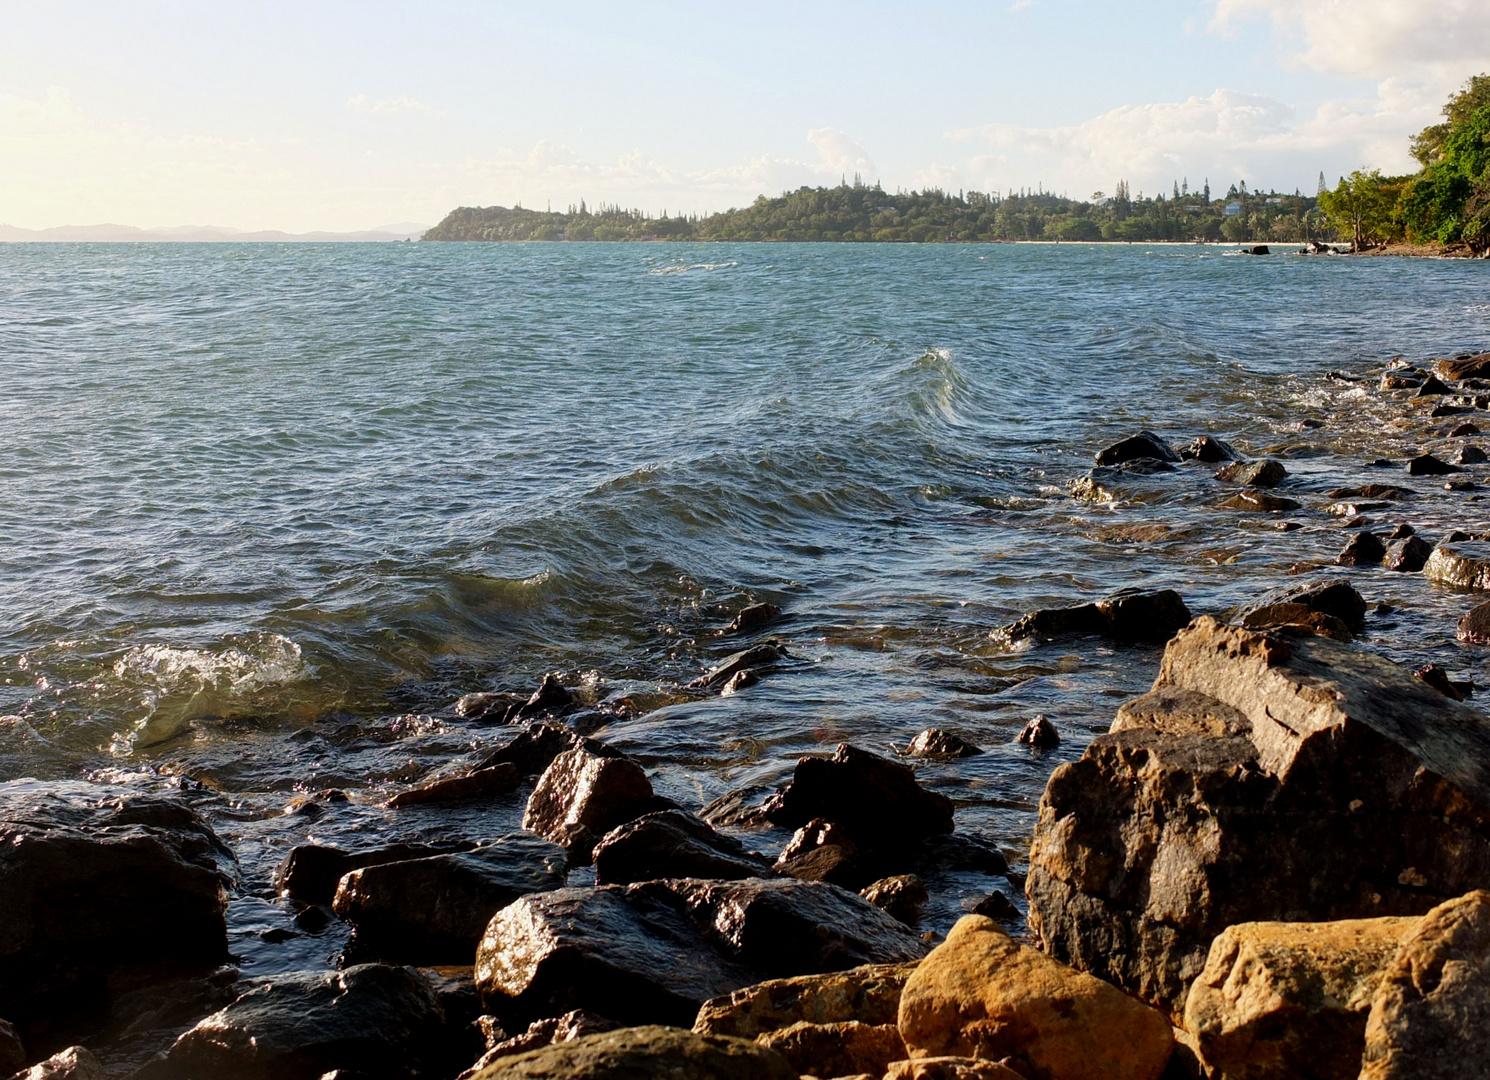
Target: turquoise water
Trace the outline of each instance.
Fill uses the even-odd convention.
[[[1217,248],[1042,245],[0,245],[0,715],[0,776],[78,776],[140,784],[199,779],[254,874],[308,826],[264,826],[295,792],[343,785],[365,811],[355,828],[377,831],[376,800],[497,734],[449,713],[452,700],[472,689],[527,690],[551,670],[595,701],[624,702],[628,715],[599,732],[647,762],[663,792],[694,806],[742,784],[779,781],[797,754],[849,740],[883,751],[933,724],[958,730],[991,752],[922,774],[959,801],[959,823],[993,833],[1019,859],[1044,779],[1153,679],[1158,653],[1071,641],[1013,651],[988,633],[1034,605],[1071,602],[1129,584],[1177,587],[1196,612],[1218,610],[1284,580],[1295,563],[1332,559],[1345,538],[1322,510],[1329,487],[1364,482],[1360,460],[1432,441],[1361,384],[1323,378],[1327,370],[1368,375],[1394,354],[1420,358],[1490,345],[1490,271],[1480,262],[1232,256]],[[1063,490],[1102,445],[1146,425],[1179,442],[1207,432],[1288,460],[1301,531],[1218,509],[1210,480],[1111,505],[1077,504]],[[1451,642],[1461,599],[1379,573],[1366,591],[1399,607],[1367,646],[1472,672],[1482,657]],[[724,699],[681,688],[735,642],[718,634],[742,604],[778,602],[788,615],[775,629],[795,658],[754,688]],[[1487,527],[1479,501],[1426,490],[1414,521]],[[1060,751],[1041,755],[1007,743],[1034,712],[1049,713],[1067,737]]]

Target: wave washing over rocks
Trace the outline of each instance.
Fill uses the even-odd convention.
[[[1089,603],[1034,611],[991,634],[1009,646],[1069,637],[1071,648],[1164,645],[1151,691],[1119,706],[1108,730],[1048,778],[1024,873],[1012,869],[994,838],[959,827],[958,804],[922,783],[916,765],[983,752],[957,733],[928,728],[893,756],[853,744],[798,760],[787,781],[690,806],[655,792],[647,762],[596,736],[613,717],[554,677],[526,696],[487,692],[464,695],[450,711],[490,732],[459,763],[407,785],[366,814],[338,787],[290,799],[285,815],[310,821],[347,815],[331,841],[300,842],[277,866],[271,887],[298,927],[264,930],[268,945],[308,941],[304,970],[242,975],[232,927],[254,903],[264,853],[251,831],[232,850],[217,831],[235,815],[183,776],[176,795],[74,781],[0,783],[0,1072],[34,1080],[386,1077],[969,1078],[1393,1078],[1490,1076],[1490,720],[1469,704],[1476,687],[1437,664],[1402,666],[1377,652],[1392,610],[1370,599],[1385,575],[1462,598],[1461,641],[1490,642],[1490,533],[1471,514],[1487,464],[1474,419],[1490,409],[1490,353],[1332,378],[1358,407],[1392,415],[1414,454],[1330,466],[1357,478],[1322,492],[1270,457],[1252,461],[1209,434],[1180,449],[1147,430],[1097,452],[1095,469],[1068,484],[1074,501],[1158,503],[1188,489],[1285,531],[1311,515],[1344,522],[1337,563],[1300,562],[1296,582],[1228,611],[1194,612],[1177,589],[1124,590]],[[784,613],[764,603],[741,609],[728,629],[741,646],[695,680],[694,692],[732,696],[792,661],[791,644],[770,636]],[[964,872],[1003,882],[943,935],[920,927],[918,914]],[[1458,513],[1461,529],[1375,525],[1433,497],[1429,521]],[[1057,726],[1038,716],[1017,737],[1035,748],[1060,743]],[[382,738],[372,728],[340,733],[341,748]],[[336,967],[313,961],[333,947]]]

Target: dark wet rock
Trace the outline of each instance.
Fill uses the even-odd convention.
[[[775,790],[767,785],[754,785],[749,787],[729,792],[712,801],[699,811],[699,817],[716,828],[727,827],[757,827],[767,823],[762,815],[762,806]]]
[[[1453,462],[1461,466],[1466,465],[1483,464],[1490,460],[1490,456],[1478,446],[1470,444],[1461,447]]]
[[[1379,384],[1379,388],[1384,391],[1406,389],[1413,389],[1421,385],[1426,377],[1421,371],[1404,370],[1406,371],[1389,371],[1382,374]]]
[[[559,1017],[550,1017],[532,1022],[521,1035],[492,1040],[485,1054],[457,1080],[468,1080],[500,1060],[552,1045],[566,1043],[588,1036],[616,1030],[621,1026],[614,1021],[587,1010],[572,1010]]]
[[[1406,538],[1394,541],[1388,547],[1383,563],[1386,569],[1401,572],[1420,572],[1434,550],[1418,536],[1411,536]]]
[[[719,688],[724,686],[737,674],[748,669],[772,666],[787,655],[787,649],[783,644],[774,640],[732,654],[687,685],[692,688]]]
[[[336,972],[303,972],[274,977],[248,990],[231,1005],[200,1022],[171,1046],[162,1075],[185,1078],[230,1077],[236,1080],[315,1080],[333,1069],[371,1077],[411,1078],[427,1074],[438,1062],[444,1016],[427,982],[411,968],[367,963]]]
[[[1365,462],[1366,467],[1377,468],[1395,468],[1395,462],[1390,459],[1384,458],[1377,458]]]
[[[764,602],[747,606],[739,611],[727,629],[728,633],[748,634],[758,631],[781,617],[782,611],[777,605]]]
[[[1415,493],[1409,489],[1394,485],[1375,483],[1334,489],[1326,494],[1332,499],[1398,500],[1412,498]]]
[[[917,960],[898,964],[867,965],[830,973],[766,980],[704,1003],[692,1027],[701,1034],[727,1035],[750,1039],[800,1023],[824,1025],[852,1021],[873,1025],[888,1025],[896,1023],[899,1001],[904,985],[918,964]]]
[[[1463,479],[1454,479],[1447,482],[1443,485],[1446,491],[1455,492],[1470,491],[1477,490],[1479,485],[1473,480],[1465,478]]]
[[[453,841],[445,844],[429,845],[400,844],[353,852],[330,846],[315,844],[305,844],[294,847],[277,870],[274,885],[280,895],[308,904],[331,904],[341,877],[363,867],[471,850],[477,846],[474,841]]]
[[[1352,633],[1358,634],[1364,631],[1367,606],[1365,599],[1347,580],[1331,579],[1306,582],[1273,590],[1261,597],[1257,603],[1243,609],[1241,613],[1244,624],[1247,618],[1275,604],[1302,604],[1312,610],[1335,616],[1343,622]]]
[[[1240,248],[1241,253],[1246,255],[1261,256],[1270,254],[1270,247],[1267,245],[1253,245]]]
[[[355,870],[341,879],[332,905],[337,915],[354,927],[353,949],[358,957],[424,964],[469,963],[492,915],[522,895],[563,887],[566,875],[566,853],[559,845],[532,836],[510,835],[469,852],[380,864]]]
[[[1454,701],[1464,701],[1464,696],[1451,680],[1446,670],[1436,663],[1430,663],[1419,668],[1413,672],[1414,676],[1444,696]]]
[[[1293,499],[1271,495],[1263,492],[1246,490],[1242,491],[1218,504],[1219,508],[1255,512],[1288,512],[1300,509],[1302,504]]]
[[[977,755],[983,752],[981,748],[955,734],[936,728],[931,728],[923,731],[915,736],[905,749],[905,756],[935,759],[953,759]]]
[[[1386,548],[1381,539],[1368,531],[1355,533],[1335,561],[1341,565],[1362,566],[1375,566],[1380,564],[1386,555]]]
[[[22,1068],[27,1059],[22,1041],[14,1026],[4,1020],[0,1020],[0,1075],[8,1076]]]
[[[760,682],[760,675],[753,669],[745,669],[736,672],[724,685],[719,692],[721,697],[732,696]]]
[[[1253,462],[1237,462],[1223,467],[1215,473],[1217,480],[1254,487],[1275,487],[1285,479],[1288,474],[1286,469],[1280,462],[1270,459]]]
[[[1312,633],[1346,642],[1352,640],[1353,635],[1345,622],[1336,616],[1312,609],[1306,604],[1285,602],[1272,604],[1251,611],[1243,618],[1243,625],[1250,629],[1271,629],[1290,634]]]
[[[1490,601],[1476,606],[1459,619],[1456,637],[1462,641],[1479,644],[1490,644]]]
[[[970,872],[993,875],[1004,875],[1009,871],[1004,853],[991,841],[963,833],[952,833],[927,838],[917,848],[910,867],[924,876],[944,872]]]
[[[1425,453],[1410,460],[1407,466],[1407,472],[1412,475],[1445,475],[1460,472],[1460,467],[1443,461],[1431,454]]]
[[[793,828],[821,818],[842,824],[861,850],[897,851],[911,849],[924,838],[953,831],[953,805],[946,796],[924,789],[909,766],[842,743],[831,757],[800,757],[790,782],[763,805],[763,815],[776,825]]]
[[[71,782],[53,784],[19,780],[0,784],[0,1015],[17,1024],[25,1039],[31,1022],[56,1014],[75,1015],[103,997],[106,979],[129,967],[180,964],[214,967],[228,958],[224,913],[237,870],[233,856],[194,810],[176,799],[132,794],[113,787]]]
[[[1252,725],[1243,712],[1202,692],[1165,686],[1124,703],[1119,709],[1109,730],[1115,732],[1139,729],[1156,731],[1180,737],[1202,735],[1212,737],[1230,737],[1249,733]]]
[[[1390,540],[1398,540],[1407,538],[1416,535],[1416,531],[1413,526],[1405,522],[1399,524],[1386,538]]]
[[[511,764],[524,776],[537,776],[542,774],[560,753],[580,746],[595,757],[622,757],[621,753],[604,743],[581,736],[559,724],[550,722],[536,722],[528,725],[514,738],[483,756],[474,767],[478,770],[493,768],[503,764]]]
[[[1283,639],[1201,619],[1170,642],[1156,685],[1208,694],[1246,715],[1251,731],[1231,737],[1180,737],[1155,731],[1129,730],[1097,737],[1079,762],[1058,767],[1048,783],[1035,833],[1027,888],[1033,929],[1050,955],[1178,1014],[1188,986],[1203,965],[1212,940],[1226,927],[1249,921],[1308,921],[1416,914],[1490,880],[1490,732],[1479,713],[1449,700],[1382,657],[1317,637]]]
[[[1061,740],[1057,730],[1048,718],[1042,715],[1037,715],[1028,722],[1016,738],[1017,743],[1039,749],[1049,749],[1058,746]]]
[[[1180,595],[1172,590],[1136,590],[1121,590],[1098,603],[1036,611],[998,631],[1012,642],[1036,636],[1057,636],[1067,634],[1099,634],[1126,643],[1161,643],[1190,621],[1191,615]]]
[[[1490,589],[1490,544],[1468,541],[1451,543],[1447,540],[1434,548],[1423,568],[1424,575],[1435,581],[1463,588]]]
[[[1477,435],[1481,433],[1481,429],[1472,422],[1462,422],[1449,431],[1449,437],[1467,437]]]
[[[778,878],[729,881],[674,879],[623,886],[560,890],[524,897],[494,916],[478,951],[476,977],[485,999],[500,1013],[547,1015],[572,1008],[587,1008],[626,1023],[642,1017],[690,1024],[703,1002],[768,977],[819,973],[869,963],[888,963],[920,958],[929,947],[906,927],[852,893],[828,884]]]
[[[1429,375],[1422,383],[1414,396],[1419,398],[1448,395],[1452,393],[1451,389],[1435,376]]]
[[[670,1027],[653,1026],[627,1028],[550,1045],[512,1057],[504,1057],[471,1076],[470,1080],[646,1080],[798,1080],[798,1070],[775,1051],[750,1041],[723,1036],[706,1036]]]
[[[848,829],[839,823],[815,818],[797,829],[774,864],[775,871],[803,880],[828,882],[847,889],[858,890],[877,877],[874,861],[869,856],[862,856]]]
[[[680,810],[645,815],[620,826],[607,834],[593,851],[597,884],[626,884],[663,878],[721,878],[732,879],[769,876],[772,871],[768,860],[749,851],[739,841],[718,832],[699,818]]]
[[[1239,460],[1241,457],[1231,445],[1220,439],[1212,436],[1200,436],[1192,443],[1180,451],[1181,458],[1197,460],[1204,463],[1219,463]]]
[[[560,843],[586,858],[589,850],[606,832],[656,807],[650,806],[654,791],[642,767],[629,758],[600,756],[581,746],[559,753],[540,778],[528,802],[522,821],[523,828]]]
[[[477,769],[463,775],[438,778],[400,792],[387,801],[388,808],[396,808],[437,803],[446,803],[493,797],[512,793],[519,786],[521,775],[516,767],[508,762],[486,768]]]
[[[574,706],[576,701],[572,692],[562,685],[558,677],[551,673],[544,676],[539,687],[524,704],[519,707],[508,719],[522,719],[561,714]]]
[[[457,716],[466,719],[503,723],[528,700],[517,694],[493,692],[474,692],[463,696],[453,705],[453,710]]]
[[[882,878],[869,884],[860,890],[860,896],[873,905],[885,911],[897,920],[912,927],[918,923],[921,909],[929,897],[924,881],[916,874],[901,874]]]
[[[1013,902],[1000,891],[996,890],[978,902],[972,909],[971,913],[1006,923],[1023,922],[1024,916]]]
[[[826,1024],[799,1023],[759,1036],[756,1043],[782,1054],[799,1073],[832,1077],[867,1076],[882,1077],[890,1062],[905,1059],[906,1049],[895,1024],[869,1025],[856,1020]]]
[[[1325,512],[1330,515],[1341,517],[1354,518],[1360,515],[1388,509],[1391,504],[1384,501],[1366,501],[1350,502],[1343,501],[1330,504],[1325,507]]]
[[[1449,381],[1456,381],[1469,378],[1479,378],[1490,375],[1490,352],[1474,355],[1468,355],[1447,359],[1438,360],[1434,365],[1434,371],[1437,376]]]
[[[1147,458],[1165,462],[1180,462],[1181,458],[1171,445],[1152,432],[1145,430],[1101,450],[1094,456],[1098,466],[1112,466],[1139,459]]]
[[[94,1054],[82,1046],[72,1046],[16,1074],[11,1080],[107,1080],[107,1074],[103,1066]]]
[[[1175,467],[1167,462],[1150,459],[1138,459],[1121,466],[1102,466],[1089,470],[1087,474],[1068,483],[1066,487],[1073,498],[1090,502],[1112,502],[1127,498],[1141,498],[1154,495],[1163,490],[1144,480],[1157,474],[1176,472]]]
[[[1294,521],[1278,521],[1274,526],[1276,530],[1287,532],[1296,531],[1302,528],[1302,524]]]

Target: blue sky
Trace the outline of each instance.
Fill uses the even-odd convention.
[[[1037,0],[990,3],[513,4],[0,2],[0,222],[30,228],[111,221],[144,226],[215,224],[245,228],[358,229],[399,221],[433,222],[455,204],[566,205],[581,198],[670,210],[713,211],[800,184],[831,183],[856,171],[889,187],[1044,188],[1085,196],[1123,179],[1147,192],[1179,179],[1294,189],[1363,165],[1405,171],[1407,136],[1434,118],[1448,91],[1490,66],[1490,23],[1481,0],[1169,0],[1140,4]]]

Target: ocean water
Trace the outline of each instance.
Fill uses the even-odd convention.
[[[1160,652],[1079,639],[1012,647],[990,631],[1034,607],[1092,599],[1121,586],[1176,587],[1196,613],[1220,611],[1332,561],[1346,537],[1324,507],[1334,486],[1409,478],[1362,464],[1441,444],[1447,426],[1375,391],[1374,376],[1390,357],[1426,358],[1490,346],[1490,283],[1484,263],[1238,255],[1213,247],[730,245],[161,245],[0,245],[0,777],[74,778],[187,792],[238,851],[246,880],[233,912],[236,952],[259,971],[335,961],[335,930],[266,945],[258,935],[293,918],[268,887],[270,870],[292,843],[499,833],[514,826],[522,805],[389,813],[379,803],[404,784],[458,764],[503,731],[456,718],[449,705],[472,689],[528,691],[549,671],[617,716],[596,733],[643,760],[660,792],[694,807],[735,788],[781,782],[798,756],[847,741],[887,754],[929,725],[955,730],[988,751],[958,763],[921,765],[921,779],[957,801],[959,827],[995,840],[1021,865],[1044,781],[1153,680]],[[1206,432],[1287,462],[1299,529],[1217,507],[1222,487],[1194,465],[1107,503],[1076,502],[1066,490],[1100,447],[1143,426],[1180,443]],[[1454,643],[1452,622],[1471,600],[1408,576],[1361,570],[1361,591],[1395,609],[1374,617],[1363,646],[1472,675],[1485,670],[1484,651]],[[753,688],[723,699],[683,685],[740,642],[721,633],[741,605],[777,602],[790,658]],[[1422,497],[1391,512],[1424,531],[1490,527],[1481,497],[1412,477]],[[988,883],[944,881],[927,921],[945,924]],[[1050,715],[1065,739],[1055,752],[1010,743],[1036,712]],[[305,806],[307,795],[334,786],[352,802]],[[748,835],[765,852],[785,837]]]

